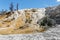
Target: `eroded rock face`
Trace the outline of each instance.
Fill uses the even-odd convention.
[[[44,28],[40,28],[40,26],[37,23],[37,21],[44,17],[45,16],[45,8],[39,8],[39,9],[36,8],[36,9],[23,9],[24,10],[14,11],[14,12],[7,12],[8,14],[3,14],[3,16],[2,15],[0,15],[0,34],[14,34],[14,33],[17,33],[18,34],[18,33],[30,33],[30,32],[33,32],[37,30],[38,31],[39,30],[39,31],[44,31]],[[8,15],[10,15],[8,16]],[[40,29],[41,29],[41,30]],[[4,33],[5,32],[5,33]]]

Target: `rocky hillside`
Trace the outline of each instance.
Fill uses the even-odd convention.
[[[55,20],[57,24],[60,24],[60,5],[57,6],[49,7],[46,8],[46,15],[49,15],[49,17]]]
[[[47,9],[43,8],[38,8],[40,9],[34,8],[36,9],[25,9],[11,12],[7,12],[2,15],[0,15],[0,34],[14,34],[18,33],[16,34],[23,33],[29,33],[33,32],[31,33],[39,31],[41,32],[44,31],[44,28],[40,27],[38,23],[37,25],[37,22],[38,20],[43,18],[44,16],[45,18],[45,10]]]
[[[11,11],[7,12],[6,12],[2,14],[0,14],[0,34],[23,34],[28,33],[41,32],[45,31],[46,29],[56,25],[56,24],[60,24],[60,5],[57,6],[44,8],[36,8],[24,9],[16,11],[10,12]]]

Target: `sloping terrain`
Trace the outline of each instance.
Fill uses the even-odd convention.
[[[36,32],[39,31],[41,32],[45,30],[44,28],[40,27],[39,26],[37,23],[37,21],[45,16],[45,8],[42,8],[38,9],[25,9],[17,11],[4,13],[3,15],[0,15],[0,34],[19,34],[23,33],[21,34],[28,33],[32,33],[36,31]]]
[[[38,23],[42,21],[42,19],[47,15],[48,15],[49,18],[48,19],[51,18],[51,19],[54,19],[55,21],[51,22],[54,23],[56,21],[56,24],[60,24],[60,16],[59,15],[60,15],[60,6],[56,6],[57,7],[39,8],[38,10],[36,7],[35,9],[23,9],[23,10],[14,11],[14,12],[8,12],[6,14],[0,15],[0,34],[8,34],[8,35],[0,35],[0,40],[60,40],[60,25],[52,26],[52,27],[50,26],[50,28],[48,28],[49,26],[48,26],[44,24],[44,26],[40,26]],[[47,27],[48,29],[45,31],[45,28],[44,27]],[[48,24],[48,23],[45,23]],[[49,22],[49,20],[48,21]],[[45,22],[45,21],[44,21]],[[37,23],[38,22],[38,23]]]
[[[49,17],[55,20],[57,24],[60,24],[60,5],[57,6],[49,7],[46,8],[46,15],[49,15]]]
[[[31,34],[15,34],[11,35],[13,34],[9,35],[0,35],[0,40],[60,40],[60,25],[56,26],[55,28],[51,28],[44,32],[37,33]]]

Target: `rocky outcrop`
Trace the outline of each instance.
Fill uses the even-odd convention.
[[[44,28],[40,27],[37,23],[37,21],[45,16],[45,8],[41,8],[37,9],[38,8],[34,9],[25,9],[17,11],[12,12],[8,12],[2,15],[0,15],[0,34],[15,34],[26,33],[30,33],[33,32],[31,33],[36,32],[40,31],[40,32],[44,31]]]
[[[45,16],[48,16],[48,18],[49,20],[47,20],[48,22],[45,23],[47,25],[48,22],[49,22],[49,20],[52,20],[51,23],[55,25],[57,23],[57,24],[60,24],[60,5],[57,6],[54,6],[54,7],[47,7],[47,8],[31,8],[31,9],[22,9],[22,10],[14,11],[14,12],[7,12],[3,14],[2,15],[0,14],[0,34],[29,33],[29,30],[30,32],[37,32],[40,31],[41,33],[43,31],[46,29],[44,27],[46,27],[46,26],[40,26],[41,23],[40,22],[41,22],[41,20],[43,20]],[[37,22],[39,22],[39,24]],[[8,30],[9,32],[7,32]],[[6,33],[4,33],[5,31]],[[55,21],[57,21],[55,22]],[[2,31],[4,31],[2,32]],[[52,22],[53,22],[53,23]],[[47,26],[48,27],[48,26]]]
[[[49,15],[49,17],[55,20],[57,24],[60,24],[60,5],[53,7],[47,7],[46,10],[46,15]]]

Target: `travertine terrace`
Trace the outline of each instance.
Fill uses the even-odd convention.
[[[43,8],[38,8],[40,9],[36,8],[32,9],[33,8],[29,9],[24,9],[16,11],[4,13],[3,15],[0,15],[0,34],[19,34],[23,33],[21,34],[28,33],[33,33],[39,31],[39,32],[43,32],[44,30],[44,28],[40,27],[37,23],[37,21],[45,16],[45,10],[47,9]]]

